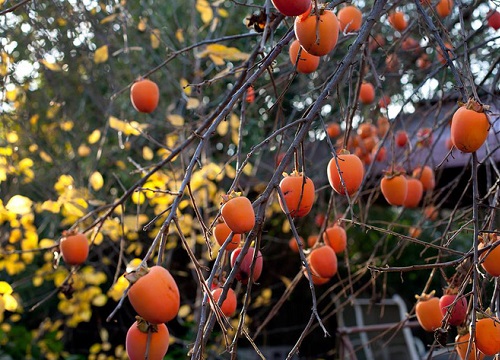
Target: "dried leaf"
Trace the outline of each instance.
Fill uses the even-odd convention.
[[[94,63],[97,64],[106,62],[108,59],[108,46],[106,45],[104,45],[100,47],[94,52]]]

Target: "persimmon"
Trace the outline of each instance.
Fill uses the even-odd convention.
[[[386,117],[382,116],[377,119],[377,133],[379,137],[383,138],[390,128],[390,123],[388,119]]]
[[[356,6],[350,5],[343,8],[337,13],[337,17],[340,24],[340,29],[345,33],[357,31],[360,29],[362,21],[362,13]]]
[[[438,218],[439,212],[435,205],[429,205],[425,207],[423,213],[425,218],[429,220],[434,221]]]
[[[347,235],[345,229],[337,224],[332,226],[327,228],[326,228],[323,234],[323,240],[325,244],[333,249],[336,254],[340,254],[346,249],[347,243]]]
[[[363,164],[358,156],[349,153],[348,151],[344,150],[337,156],[337,159],[333,158],[330,160],[327,166],[327,176],[330,184],[337,193],[342,195],[346,194],[351,195],[358,191],[364,176],[364,169]]]
[[[318,286],[323,285],[329,282],[330,280],[330,278],[323,278],[319,276],[313,272],[311,272],[312,278],[312,282],[313,284]],[[303,272],[305,276],[307,280],[309,277],[306,269],[304,267]]]
[[[289,241],[288,243],[291,250],[296,253],[299,253],[299,249],[297,241],[295,237],[292,237]],[[299,237],[299,240],[301,243],[303,247],[305,245],[304,240],[302,237]]]
[[[245,101],[248,103],[253,103],[255,100],[255,91],[253,86],[249,86],[247,90],[246,97],[245,96]]]
[[[406,208],[413,208],[417,207],[421,200],[423,196],[423,186],[421,181],[417,179],[413,178],[407,178],[407,194],[402,206]]]
[[[407,191],[408,187],[406,178],[403,174],[399,173],[395,173],[391,172],[386,174],[381,180],[380,185],[381,191],[384,197],[388,203],[392,205],[399,206],[403,205],[407,195]]]
[[[236,279],[243,284],[247,284],[250,278],[251,266],[255,252],[255,247],[250,247],[247,252],[243,258],[239,267],[236,273]],[[255,264],[252,277],[253,282],[257,281],[260,276],[262,272],[263,264],[263,259],[262,254],[259,249],[256,255]],[[236,265],[236,261],[238,257],[241,252],[242,248],[237,248],[231,253],[230,260],[231,267],[234,268]]]
[[[461,360],[466,360],[467,351],[469,344],[470,334],[467,329],[463,329],[458,331],[458,333],[455,339],[455,348]],[[471,345],[471,349],[467,360],[484,360],[485,355],[480,353],[477,356],[477,349],[474,340]]]
[[[235,293],[233,289],[229,288],[227,292],[226,297],[220,306],[220,308],[223,314],[228,317],[232,316],[236,310],[237,306],[237,298]],[[212,294],[214,301],[218,303],[220,298],[222,294],[223,288],[219,287],[212,290]]]
[[[447,61],[443,51],[442,51],[441,47],[438,47],[437,50],[437,58],[440,63],[444,65],[448,62]],[[446,51],[451,60],[452,55],[451,50],[453,50],[453,46],[450,43],[446,42],[444,44],[447,50]]]
[[[416,64],[419,69],[424,70],[428,68],[431,64],[431,62],[428,55],[425,53],[424,52],[421,56],[420,55],[416,61]]]
[[[421,48],[419,42],[412,37],[406,37],[403,41],[401,45],[402,50],[412,52],[420,52]]]
[[[467,315],[467,311],[468,303],[466,297],[462,295],[457,298],[457,289],[451,289],[447,290],[445,294],[440,298],[439,303],[443,317],[450,311],[450,315],[448,319],[448,323],[453,326],[458,326],[465,322]]]
[[[434,290],[429,294],[416,295],[417,300],[416,309],[416,316],[418,321],[422,328],[426,331],[431,332],[442,326],[441,323],[443,318],[440,307],[439,302],[439,298],[434,296]]]
[[[375,90],[372,84],[368,82],[363,82],[360,87],[359,94],[359,100],[364,104],[369,104],[373,102],[375,98]]]
[[[63,236],[60,241],[59,245],[62,256],[66,264],[73,266],[79,265],[85,262],[88,256],[89,252],[89,242],[86,236],[82,233],[69,231],[67,232],[63,232]]]
[[[224,244],[230,235],[231,234],[231,230],[225,222],[220,222],[215,226],[213,234],[216,240],[221,247]],[[231,251],[237,248],[241,241],[241,234],[234,233],[232,238],[230,242],[226,245],[225,250],[227,251]]]
[[[428,146],[432,145],[433,139],[432,129],[427,127],[423,127],[418,130],[416,135],[417,139],[417,143],[416,141],[417,146],[430,147]]]
[[[386,160],[387,155],[387,151],[385,147],[381,146],[379,147],[381,148],[375,148],[372,150],[372,154],[375,158],[375,161],[382,162]]]
[[[408,231],[408,235],[414,238],[418,238],[422,233],[422,229],[419,227],[411,226]]]
[[[454,146],[462,152],[469,153],[476,151],[483,145],[487,138],[490,126],[488,119],[481,104],[471,98],[467,103],[459,108],[453,115],[451,125],[451,138]]]
[[[422,183],[423,187],[425,191],[431,190],[435,188],[435,175],[433,170],[430,166],[424,165],[426,166],[419,166],[414,169],[412,175],[415,178],[419,179]]]
[[[389,15],[389,22],[394,29],[400,32],[404,31],[407,27],[407,22],[405,18],[405,14],[403,12],[399,11],[395,11]]]
[[[395,136],[396,145],[399,147],[405,147],[408,142],[408,136],[407,132],[403,130],[398,130]]]
[[[132,86],[130,92],[130,96],[132,104],[137,111],[145,113],[150,113],[155,110],[158,105],[159,99],[159,90],[158,85],[154,82],[148,79],[142,79],[135,82]]]
[[[289,55],[291,63],[296,67],[297,72],[306,74],[314,72],[318,68],[320,61],[320,57],[310,54],[306,50],[302,48],[298,40],[294,40],[291,44],[289,48]],[[301,48],[300,57],[298,55]]]
[[[168,322],[176,317],[180,306],[180,296],[176,281],[172,276],[168,270],[160,266],[154,266],[150,268],[141,267],[124,275],[131,284],[128,294],[129,300],[136,312],[146,321],[152,324],[158,324]]]
[[[400,66],[400,63],[398,55],[395,53],[389,53],[385,59],[385,63],[386,67],[388,73],[393,73],[397,72]]]
[[[165,324],[150,324],[140,318],[135,322],[134,322],[127,332],[126,337],[126,351],[130,360],[142,360],[146,359],[153,360],[162,360],[164,357],[168,350],[170,337],[168,329]]]
[[[487,356],[491,356],[496,354],[500,352],[500,321],[497,317],[494,316],[490,317],[486,317],[479,319],[476,323],[475,342],[477,349]]]
[[[238,193],[232,192],[231,194],[223,196],[223,204],[221,208],[221,215],[228,227],[236,234],[241,234],[249,231],[255,226],[255,213],[252,204],[248,198],[244,196],[240,196]]]
[[[370,137],[376,134],[377,132],[376,128],[373,124],[369,123],[360,123],[357,129],[357,134],[362,138],[360,139],[365,139]]]
[[[485,252],[482,252],[480,256],[481,261],[481,265],[486,272],[492,276],[500,276],[500,246],[498,246],[498,239],[496,234],[488,234],[484,233],[480,235],[478,249],[481,250],[486,246],[491,245],[491,249],[485,250]]]
[[[286,16],[297,16],[302,14],[309,10],[311,6],[311,0],[298,0],[294,1],[284,0],[272,0],[272,3],[277,10],[281,13]]]
[[[438,15],[442,18],[446,17],[447,16],[451,13],[453,6],[454,5],[453,0],[439,0],[435,8]]]
[[[327,125],[326,130],[328,135],[330,138],[334,138],[338,137],[341,133],[341,129],[339,124],[336,122],[332,122],[328,124]]]
[[[302,173],[295,171],[290,175],[286,175],[281,181],[279,185],[282,192],[288,210],[292,217],[302,217],[308,214],[312,208],[315,196],[315,189],[313,181]],[[278,196],[279,203],[282,210],[285,211],[281,197]]]
[[[311,272],[317,275],[322,278],[330,278],[337,273],[337,257],[334,251],[331,247],[324,245],[313,249],[309,255],[308,260],[311,270]]]
[[[387,95],[385,95],[381,97],[378,104],[380,108],[387,108],[391,103],[391,98]]]
[[[319,21],[318,20],[317,14],[310,14],[310,16],[301,16],[295,18],[294,27],[296,36],[303,48],[309,53],[316,56],[322,56],[328,54],[336,46],[339,33],[339,24],[336,16],[331,10],[320,10]]]
[[[311,234],[313,235],[309,235],[307,241],[307,246],[310,248],[314,247],[314,246],[317,242],[319,238],[317,234]]]
[[[496,10],[490,10],[487,15],[487,22],[489,26],[495,30],[496,30],[500,29],[500,12],[499,12]]]

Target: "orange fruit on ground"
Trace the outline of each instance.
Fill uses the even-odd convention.
[[[389,174],[384,176],[381,180],[380,185],[381,191],[384,197],[388,203],[392,205],[399,206],[403,205],[407,195],[407,191],[408,187],[406,177],[402,174],[396,173],[398,174]]]
[[[432,168],[426,165],[422,167],[420,166],[419,166],[414,169],[412,175],[414,178],[419,179],[422,183],[423,187],[425,191],[431,190],[435,188],[435,176],[434,172]]]
[[[325,244],[333,249],[336,254],[340,254],[346,249],[347,243],[347,235],[345,229],[337,224],[332,226],[327,228],[326,228],[323,234],[323,240]]]
[[[470,153],[478,150],[485,142],[488,136],[490,125],[487,116],[483,111],[483,107],[477,102],[471,99],[467,104],[459,108],[453,115],[451,125],[451,139],[456,148],[465,153]]]
[[[89,242],[86,236],[82,233],[64,232],[59,245],[62,256],[66,264],[74,266],[75,265],[79,265],[85,262],[88,256],[89,252]]]
[[[228,195],[224,199],[224,203],[221,208],[221,215],[228,227],[236,234],[241,234],[252,230],[255,224],[255,213],[252,204],[248,198],[244,196],[238,196]]]
[[[221,247],[227,239],[231,233],[231,229],[229,228],[225,222],[220,222],[215,226],[213,234],[216,240]],[[234,233],[231,241],[227,245],[225,249],[227,251],[231,251],[235,249],[239,246],[241,239],[241,234]]]
[[[168,270],[160,266],[154,266],[148,269],[141,267],[134,271],[126,274],[125,276],[132,284],[128,293],[128,297],[135,311],[146,321],[152,324],[160,324],[170,321],[176,317],[180,306],[180,294],[176,282]]]
[[[320,57],[311,54],[306,51],[303,47],[300,53],[300,57],[298,57],[299,50],[302,48],[298,40],[294,40],[291,44],[289,48],[289,55],[292,65],[296,66],[296,70],[297,72],[306,74],[314,72],[318,68],[320,61]]]
[[[143,320],[140,320],[133,323],[126,335],[126,351],[130,360],[142,360],[146,359],[153,360],[162,360],[167,352],[168,350],[170,337],[168,329],[165,324],[149,324]],[[148,337],[150,338],[149,343],[148,342]]]
[[[400,32],[404,31],[407,27],[407,21],[406,21],[404,13],[400,11],[395,11],[389,15],[389,23],[391,24],[394,29]]]
[[[315,189],[313,181],[302,173],[294,171],[293,173],[284,177],[280,182],[279,186],[283,194],[284,199],[289,212],[292,217],[302,217],[308,214],[312,208],[315,196]],[[284,205],[280,196],[278,196],[279,204],[284,213]]]
[[[490,356],[494,355],[500,352],[500,321],[497,317],[485,318],[481,319],[476,322],[476,330],[475,337],[476,347],[484,354]]]
[[[375,91],[374,87],[371,83],[365,82],[363,82],[360,87],[359,98],[360,101],[364,104],[369,104],[373,102],[375,98]]]
[[[327,124],[326,130],[328,135],[330,138],[334,138],[338,137],[341,133],[341,128],[339,124],[335,122],[330,122],[332,123]]]
[[[328,54],[336,46],[339,33],[339,24],[336,16],[331,10],[323,10],[319,17],[319,23],[316,14],[310,14],[310,16],[305,17],[301,16],[295,18],[294,27],[296,36],[303,48],[309,53],[316,56],[322,56]]]
[[[233,289],[229,288],[227,292],[226,297],[220,306],[222,312],[225,316],[229,317],[233,315],[236,310],[237,306],[237,298],[235,293]],[[217,304],[222,294],[223,288],[220,287],[212,290],[212,295],[215,301]]]
[[[455,348],[461,360],[465,360],[466,358],[467,351],[469,344],[470,334],[468,331],[463,334],[458,334],[455,339]],[[485,355],[480,353],[479,352],[479,356],[476,355],[477,351],[474,341],[471,344],[471,350],[469,354],[468,360],[480,360],[484,359]]]
[[[437,14],[442,18],[443,18],[449,15],[452,11],[453,5],[454,5],[453,0],[440,0],[437,4],[435,9],[436,9]]]
[[[317,275],[322,278],[330,278],[337,273],[337,257],[333,249],[329,246],[322,246],[312,250],[308,258],[308,261],[311,268],[311,272]]]
[[[357,31],[360,29],[362,21],[362,12],[355,6],[351,5],[343,8],[338,12],[337,17],[340,24],[340,30],[346,33]]]
[[[364,169],[363,164],[358,156],[351,154],[348,152],[341,152],[337,157],[337,159],[333,158],[330,160],[327,166],[327,174],[329,182],[332,187],[337,193],[342,195],[346,194],[351,195],[358,191],[364,176]],[[342,175],[343,185],[341,180]]]
[[[413,208],[417,207],[421,200],[423,196],[423,186],[421,181],[415,178],[407,178],[407,194],[402,206],[406,208]]]
[[[435,330],[440,327],[443,317],[439,303],[439,298],[435,297],[433,292],[429,294],[423,294],[419,296],[416,296],[418,300],[416,306],[416,313],[417,319],[422,328],[426,331],[431,332]]]
[[[130,95],[131,101],[134,107],[137,111],[146,113],[150,113],[155,110],[158,104],[159,100],[159,89],[156,83],[148,79],[143,79],[138,81],[133,84],[130,91]]]

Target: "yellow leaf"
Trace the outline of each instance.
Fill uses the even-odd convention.
[[[6,134],[6,138],[7,142],[12,144],[16,143],[19,139],[17,132],[13,131],[11,131]]]
[[[108,59],[108,47],[107,45],[103,45],[97,49],[96,50],[94,54],[94,63],[98,64],[106,62]]]
[[[233,130],[237,130],[238,129],[240,124],[240,120],[238,116],[236,114],[232,113],[230,116],[230,125]]]
[[[107,296],[103,294],[101,294],[94,297],[94,299],[92,301],[92,305],[99,307],[101,307],[105,305],[107,301]]]
[[[34,164],[33,160],[29,158],[25,158],[20,161],[18,166],[20,171],[24,171],[29,168],[31,168]]]
[[[237,145],[239,144],[239,134],[237,130],[232,130],[231,133],[231,139],[234,144]]]
[[[109,120],[110,127],[125,134],[126,135],[133,135],[137,136],[141,134],[141,130],[147,128],[148,124],[140,124],[134,121],[133,121],[129,123],[118,119],[115,117],[111,116],[110,115]]]
[[[184,119],[182,116],[175,114],[169,114],[171,115],[167,115],[167,118],[170,123],[174,126],[176,126],[180,127],[184,125]]]
[[[100,172],[96,171],[94,171],[89,178],[89,182],[93,189],[96,191],[100,190],[103,186],[104,185],[104,181],[103,177]]]
[[[137,28],[140,32],[144,32],[146,30],[147,24],[147,19],[141,17],[138,24]]]
[[[55,118],[55,117],[59,111],[61,106],[59,103],[54,103],[54,104],[50,106],[47,110],[46,115],[48,119],[52,119]]]
[[[83,144],[81,144],[78,148],[77,152],[80,157],[85,157],[91,154],[91,149],[87,146]]]
[[[190,85],[189,87],[189,83],[185,78],[181,78],[180,81],[180,85],[182,89],[187,96],[190,96],[192,91]]]
[[[61,27],[65,26],[67,25],[67,21],[63,18],[59,17],[57,19],[57,24]]]
[[[70,215],[78,217],[82,217],[84,214],[83,210],[78,206],[70,202],[67,202],[62,205],[67,215]]]
[[[12,294],[13,290],[11,286],[11,285],[4,281],[0,281],[0,294]]]
[[[3,299],[5,303],[5,310],[13,312],[17,310],[18,306],[18,302],[17,301],[12,295],[8,294],[4,294],[3,297]]]
[[[158,29],[153,29],[150,36],[151,46],[153,49],[157,49],[160,45],[160,30]]]
[[[224,59],[221,57],[217,55],[213,54],[208,54],[208,56],[212,61],[215,65],[219,66],[223,66],[225,63]]]
[[[50,200],[46,200],[48,201],[43,202],[41,206],[41,210],[44,211],[48,211],[54,213],[59,213],[60,209],[60,205],[58,202]]]
[[[197,0],[196,5],[196,10],[200,13],[203,23],[206,24],[210,23],[213,18],[213,11],[210,5],[207,0]]]
[[[177,40],[181,43],[183,43],[185,41],[183,33],[183,30],[179,28],[178,30],[177,28],[175,35]]]
[[[6,209],[11,212],[18,215],[25,215],[31,213],[32,203],[33,205],[32,200],[27,197],[20,195],[14,195],[7,203],[5,206]]]
[[[190,306],[185,304],[186,305],[182,305],[179,309],[178,314],[181,318],[184,318],[188,316],[191,312],[191,308]]]
[[[29,121],[32,126],[36,125],[38,121],[39,117],[39,116],[40,115],[36,114],[32,116],[31,117]]]
[[[112,15],[107,16],[100,21],[100,24],[105,24],[111,22],[115,20],[118,14],[116,13],[114,14],[110,14]]]
[[[74,126],[74,122],[70,120],[68,120],[60,123],[60,126],[62,130],[67,132],[72,130]]]
[[[18,89],[17,87],[10,90],[9,89],[6,93],[6,99],[11,102],[15,101],[17,97],[18,93]]]
[[[217,8],[217,11],[219,15],[220,16],[224,18],[227,18],[229,15],[228,11],[224,9],[220,8]]]
[[[150,147],[146,146],[144,146],[142,150],[143,158],[148,161],[153,159],[154,155],[154,153]]]
[[[131,197],[132,201],[136,204],[143,204],[146,199],[146,198],[143,192],[134,192]]]
[[[229,125],[227,121],[223,121],[221,122],[220,122],[217,128],[217,132],[220,137],[221,135],[221,137],[226,135],[228,131]]]
[[[32,280],[33,286],[38,287],[42,285],[44,280],[42,276],[39,276],[35,275]]]
[[[128,215],[124,216],[123,221],[124,225],[129,229],[133,229],[134,231],[138,231],[140,230],[142,225],[143,225],[149,220],[147,215],[143,214],[138,214],[140,215]]]
[[[249,54],[241,52],[240,50],[235,47],[228,47],[224,45],[220,44],[212,44],[207,46],[205,50],[198,54],[198,57],[202,58],[210,55],[214,55],[219,57],[225,60],[231,61],[235,61],[248,60]]]
[[[47,59],[43,59],[39,61],[49,70],[52,71],[57,72],[62,70],[61,66],[56,63],[52,63],[46,60]]]
[[[53,161],[51,156],[44,151],[42,151],[44,150],[40,151],[39,155],[42,160],[48,163],[52,163]]]
[[[196,109],[200,105],[200,101],[198,99],[189,97],[191,98],[188,98],[186,108],[189,109]]]
[[[89,135],[87,141],[88,139],[89,144],[94,144],[100,140],[101,136],[101,131],[97,129],[96,129]]]
[[[248,163],[247,163],[245,167],[243,169],[243,173],[248,176],[252,175],[253,169],[253,168],[252,164]]]

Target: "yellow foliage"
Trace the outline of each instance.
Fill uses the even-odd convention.
[[[89,182],[94,191],[96,191],[100,190],[103,186],[104,185],[104,181],[103,177],[100,172],[96,171],[95,171],[90,175],[89,180]]]
[[[128,287],[129,286],[129,282],[123,277],[125,276],[120,276],[115,284],[108,290],[107,295],[111,298],[116,302],[118,302],[122,296],[124,292]]]
[[[167,115],[167,120],[174,126],[180,127],[184,126],[184,119],[181,115],[173,114],[169,114],[171,115]]]
[[[19,139],[17,132],[13,131],[11,131],[6,134],[6,139],[8,143],[12,144],[16,143]]]
[[[94,144],[98,142],[100,140],[101,136],[101,131],[97,129],[94,129],[91,134],[88,136],[87,140],[89,143],[90,144]]]
[[[200,14],[202,20],[204,24],[207,24],[211,22],[213,18],[213,11],[208,1],[206,0],[197,0],[196,3],[196,9]]]
[[[144,32],[146,30],[147,24],[147,19],[142,17],[141,17],[137,26],[137,28],[140,32]]]
[[[74,122],[71,120],[67,120],[60,123],[60,127],[62,130],[67,132],[72,130],[74,126]]]
[[[155,49],[159,48],[160,44],[160,30],[158,29],[153,29],[150,36],[151,46],[154,50]]]
[[[221,137],[226,135],[228,131],[229,127],[229,125],[227,121],[221,121],[217,127],[217,132],[220,137],[221,135]]]
[[[47,153],[45,151],[41,150],[39,153],[40,158],[45,162],[50,163],[54,162],[53,161],[52,157]]]
[[[60,65],[56,63],[51,62],[47,61],[49,60],[43,59],[39,61],[47,68],[47,69],[51,71],[58,72],[62,70],[61,66]]]
[[[128,122],[120,120],[113,116],[109,116],[109,123],[110,127],[122,133],[127,136],[132,135],[137,136],[141,134],[142,130],[147,128],[149,126],[146,124],[140,124],[135,121]]]
[[[103,63],[107,61],[108,59],[108,46],[106,45],[104,45],[100,47],[96,49],[96,50],[94,53],[94,63],[97,64]]]
[[[3,294],[7,294],[9,295],[13,293],[13,290],[10,284],[5,281],[0,281],[0,294],[5,295]]]
[[[242,52],[235,47],[228,47],[224,45],[220,44],[210,44],[212,45],[207,45],[206,49],[198,54],[198,58],[203,58],[209,56],[213,56],[222,59],[226,61],[243,61],[248,60],[249,54]]]
[[[85,157],[91,154],[91,149],[87,146],[83,144],[81,144],[78,148],[77,152],[80,157]]]
[[[114,14],[109,15],[104,18],[100,21],[100,24],[104,24],[109,23],[114,21],[118,15],[118,13],[114,13]]]
[[[146,146],[144,146],[142,150],[142,154],[144,159],[148,161],[152,160],[154,157],[154,153],[150,147]]]
[[[29,198],[21,195],[14,195],[7,203],[5,206],[6,209],[11,212],[17,215],[22,215],[30,213],[32,211],[32,207],[33,203]]]
[[[175,36],[177,40],[181,43],[183,43],[185,40],[183,33],[183,29],[180,29],[180,28],[176,30]]]

